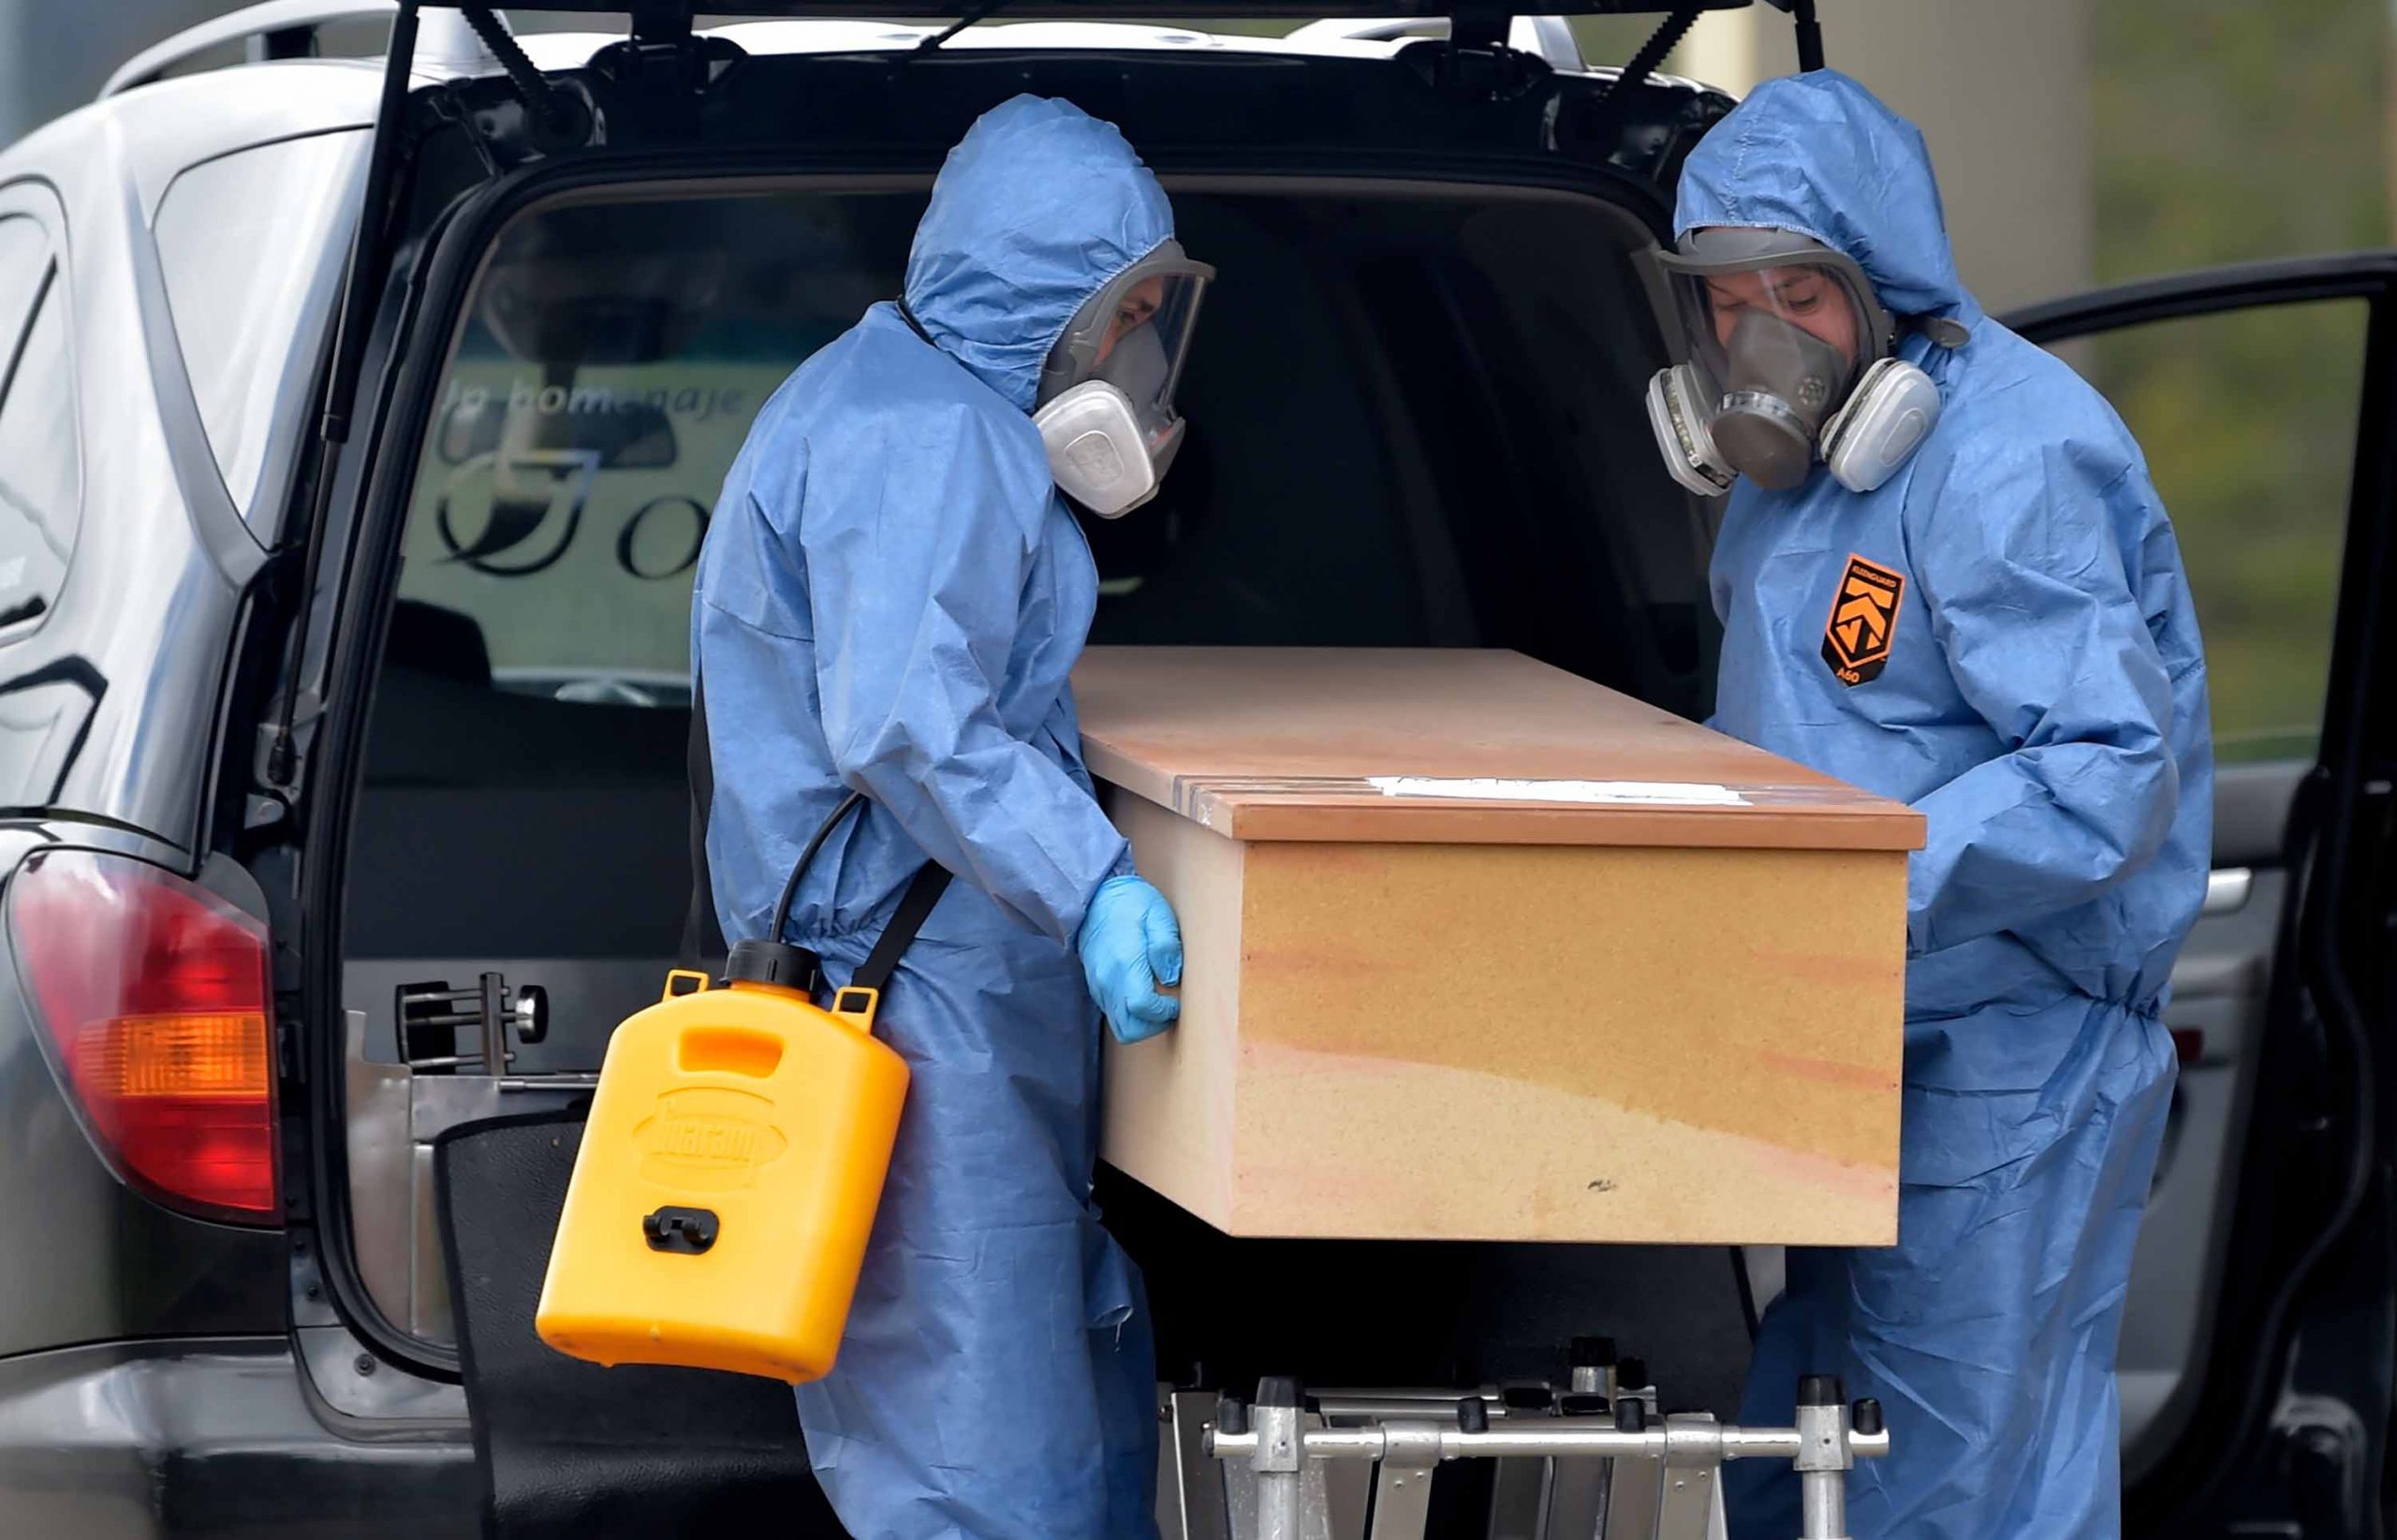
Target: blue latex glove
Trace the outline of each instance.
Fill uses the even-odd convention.
[[[1078,949],[1089,989],[1119,1043],[1137,1043],[1163,1033],[1179,1018],[1179,1000],[1159,991],[1158,985],[1179,985],[1183,963],[1183,946],[1178,922],[1169,902],[1157,889],[1138,875],[1110,877],[1095,893],[1078,935]]]

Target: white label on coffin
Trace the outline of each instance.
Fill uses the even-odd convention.
[[[1377,776],[1367,778],[1369,784],[1386,797],[1432,798],[1492,801],[1715,807],[1745,806],[1746,799],[1720,785],[1604,781]]]

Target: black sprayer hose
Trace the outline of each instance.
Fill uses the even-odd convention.
[[[819,827],[804,848],[794,866],[777,902],[767,939],[777,942],[782,940],[801,883],[820,849],[846,817],[865,800],[862,793],[851,791]]]
[[[554,88],[488,4],[464,4],[460,7],[462,14],[502,66],[524,107],[548,127],[557,128],[563,121]]]
[[[1633,55],[1603,99],[1610,101],[1646,81],[1683,40],[1702,14],[1700,7],[1689,7],[1672,12]]]

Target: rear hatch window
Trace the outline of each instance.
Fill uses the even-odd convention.
[[[1653,311],[1629,256],[1646,237],[1629,218],[1588,197],[1474,187],[1210,182],[1175,189],[1184,245],[1220,269],[1182,392],[1193,436],[1157,502],[1131,520],[1089,527],[1105,584],[1096,641],[1515,647],[1676,708],[1699,710],[1702,528],[1654,463],[1639,392],[1662,353]],[[551,207],[517,220],[486,266],[422,448],[401,596],[463,617],[479,636],[493,689],[565,701],[686,705],[690,572],[723,477],[757,408],[797,364],[898,286],[922,190],[849,187],[653,195]]]

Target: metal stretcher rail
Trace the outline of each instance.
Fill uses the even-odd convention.
[[[1719,1470],[1728,1459],[1788,1460],[1801,1489],[1801,1540],[1846,1540],[1846,1476],[1857,1459],[1887,1456],[1891,1443],[1876,1402],[1846,1403],[1837,1379],[1810,1375],[1800,1384],[1794,1428],[1751,1428],[1723,1424],[1703,1414],[1657,1415],[1654,1386],[1619,1382],[1612,1365],[1577,1367],[1566,1389],[1525,1386],[1463,1393],[1414,1389],[1327,1391],[1310,1396],[1287,1377],[1260,1381],[1254,1403],[1188,1392],[1171,1393],[1160,1410],[1168,1423],[1169,1540],[1427,1540],[1434,1472],[1457,1460],[1493,1462],[1486,1540],[1716,1540],[1724,1532]]]

